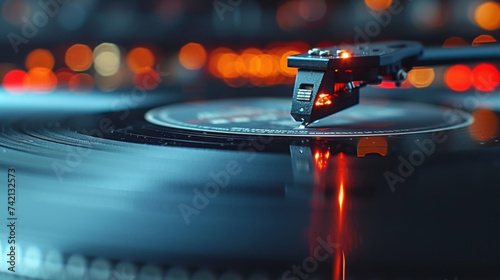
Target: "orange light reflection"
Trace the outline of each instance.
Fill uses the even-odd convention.
[[[320,93],[315,103],[315,106],[324,106],[331,105],[332,103],[332,96],[328,94],[322,93]]]
[[[493,112],[489,110],[485,109],[479,109],[472,113],[474,121],[469,127],[469,132],[472,138],[478,142],[482,142],[487,141],[497,136],[498,136],[499,122],[497,115]]]
[[[338,195],[339,204],[339,208],[342,209],[344,198],[344,189],[343,182],[341,182],[340,186],[339,197]]]

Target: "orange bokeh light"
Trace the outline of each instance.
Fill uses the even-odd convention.
[[[69,48],[66,52],[65,57],[65,62],[68,67],[74,71],[85,71],[89,69],[93,62],[93,54],[91,49],[87,45],[81,44],[75,44]]]
[[[425,67],[414,67],[408,74],[408,81],[414,86],[418,88],[424,88],[430,86],[434,80],[435,76],[435,73],[433,68]]]
[[[492,1],[488,1],[483,3],[476,8],[474,15],[474,19],[477,25],[482,28],[486,30],[495,30],[500,28],[500,4],[496,2]]]
[[[192,70],[196,70],[201,68],[205,65],[207,57],[207,53],[205,49],[202,45],[195,43],[189,43],[181,48],[179,55],[179,60],[182,66],[187,69]]]
[[[386,9],[392,4],[392,0],[365,0],[365,4],[371,9],[377,11],[381,11]]]
[[[496,43],[497,41],[493,36],[484,34],[482,35],[480,35],[474,39],[472,44],[473,46],[490,43]]]
[[[28,72],[24,82],[26,89],[36,93],[47,93],[51,92],[56,89],[57,83],[57,78],[55,74],[49,69],[40,67],[37,67],[32,69]]]
[[[472,72],[470,68],[464,65],[456,65],[451,67],[446,71],[445,76],[445,82],[447,86],[453,90],[458,91],[465,91],[469,89],[472,85]]]
[[[290,56],[299,54],[299,52],[297,51],[288,51],[281,56],[280,63],[280,69],[281,71],[285,76],[292,77],[296,76],[298,70],[299,69],[295,68],[288,67],[288,57]]]
[[[30,52],[26,58],[25,65],[28,70],[30,70],[36,67],[40,67],[50,69],[52,69],[55,63],[54,58],[51,52],[47,50],[43,49],[37,49]]]
[[[248,77],[255,76],[258,74],[259,70],[255,62],[255,59],[258,59],[258,56],[263,54],[261,50],[254,48],[249,48],[245,50],[244,50],[238,58],[237,58],[235,67],[239,75],[243,77]]]
[[[479,109],[472,113],[473,119],[474,117],[474,121],[469,127],[469,132],[472,138],[478,141],[486,141],[493,138],[498,135],[498,127],[499,123],[498,118],[495,113],[489,110],[485,109]]]
[[[478,65],[473,69],[472,74],[472,84],[477,90],[486,92],[493,91],[498,85],[500,81],[500,75],[498,69],[494,66],[487,63],[483,63]]]
[[[154,67],[153,66],[155,62],[155,58],[153,54],[149,49],[142,47],[138,47],[133,49],[127,54],[126,61],[128,66],[132,71],[136,73],[140,71],[144,68],[150,67]]]
[[[279,70],[279,68],[276,57],[275,59],[275,56],[267,54],[263,54],[257,56],[252,59],[251,63],[251,67],[253,67],[256,71],[257,69],[257,76],[260,77],[266,77],[273,76],[277,74]]]
[[[25,71],[19,70],[10,70],[3,78],[2,84],[5,90],[12,93],[17,93],[20,91],[24,90],[24,81],[27,75]]]
[[[231,53],[226,53],[220,56],[217,63],[217,71],[222,74],[221,75],[222,77],[227,78],[234,78],[238,77],[238,73],[236,67],[236,62],[238,58],[237,54],[233,52],[229,52]]]
[[[224,48],[222,47],[216,49],[210,53],[209,58],[209,65],[208,63],[209,72],[214,76],[220,78],[222,78],[222,73],[219,71],[218,66],[218,62],[221,56],[227,53],[231,53],[233,51],[228,48]]]
[[[210,53],[208,63],[209,72],[214,76],[220,78],[228,85],[234,87],[239,87],[249,83],[255,86],[270,86],[280,84],[294,84],[294,78],[297,72],[297,68],[288,68],[287,63],[288,56],[303,53],[302,49],[306,49],[310,46],[302,42],[293,42],[289,43],[279,42],[274,42],[265,49],[249,48],[236,52],[227,48],[218,48]]]

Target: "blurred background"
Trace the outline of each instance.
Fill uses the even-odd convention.
[[[1,94],[19,95],[26,94],[49,94],[59,89],[76,94],[90,94],[97,91],[110,92],[136,88],[147,91],[175,87],[184,92],[205,92],[212,86],[243,88],[289,86],[293,84],[296,70],[286,67],[286,56],[307,51],[311,47],[322,47],[343,43],[361,43],[393,39],[422,41],[424,45],[451,47],[495,42],[500,36],[500,2],[484,0],[414,0],[341,0],[337,1],[311,0],[258,1],[248,0],[225,0],[205,1],[183,0],[152,0],[146,1],[116,0],[4,0],[1,5],[0,34],[0,77],[4,90]],[[497,87],[500,80],[497,63],[480,63],[472,65],[453,65],[445,67],[413,69],[403,87],[445,87],[458,92],[469,90],[491,91]],[[388,83],[383,83],[380,87],[394,87]]]

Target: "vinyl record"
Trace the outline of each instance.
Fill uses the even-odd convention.
[[[452,110],[435,106],[409,102],[364,100],[360,105],[354,107],[317,121],[305,127],[301,127],[290,115],[290,101],[285,99],[235,99],[197,103],[188,103],[169,105],[148,111],[145,116],[146,120],[152,123],[163,127],[210,133],[240,134],[253,136],[260,135],[295,137],[337,137],[406,135],[416,133],[427,133],[435,131],[448,130],[464,127],[471,123],[472,119],[470,115],[456,110]]]

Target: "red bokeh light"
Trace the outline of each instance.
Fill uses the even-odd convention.
[[[480,91],[488,92],[489,91],[493,91],[498,85],[500,81],[500,75],[498,69],[494,66],[487,63],[483,63],[478,65],[473,69],[472,74],[472,83],[475,88]]]
[[[24,81],[27,75],[27,73],[21,70],[11,70],[4,76],[2,84],[6,91],[13,93],[17,93],[20,91],[24,90]]]
[[[152,90],[156,88],[159,84],[160,82],[160,77],[158,73],[153,69],[149,67],[147,67],[140,70],[135,74],[134,79],[134,83],[137,88],[143,90]]]
[[[472,85],[472,72],[470,68],[464,65],[456,65],[451,67],[446,71],[445,76],[445,82],[447,86],[453,90],[458,91],[465,91],[469,89]]]
[[[63,67],[55,71],[58,83],[58,87],[62,88],[63,87],[69,87],[69,82],[71,79],[75,74],[71,69]]]
[[[79,73],[72,76],[68,83],[69,90],[80,93],[85,93],[89,92],[93,89],[94,85],[94,81],[92,77],[88,74],[84,73]]]

